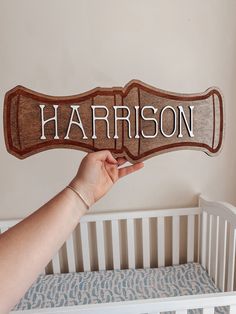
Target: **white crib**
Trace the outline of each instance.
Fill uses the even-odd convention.
[[[130,268],[128,269],[158,267],[165,266],[167,262],[174,265],[180,264],[180,254],[183,250],[182,245],[186,246],[186,262],[198,262],[205,268],[215,284],[223,292],[207,294],[148,299],[119,302],[81,305],[29,310],[11,311],[16,314],[25,313],[73,313],[88,314],[99,313],[110,314],[123,313],[127,314],[156,313],[171,311],[177,314],[186,314],[188,310],[203,308],[203,314],[213,314],[217,306],[230,306],[230,313],[236,313],[236,293],[234,289],[235,270],[236,210],[232,205],[226,203],[209,201],[199,196],[199,207],[157,210],[124,211],[104,213],[92,213],[84,216],[78,226],[79,230],[75,231],[66,242],[64,246],[64,254],[61,252],[63,248],[56,254],[47,269],[51,267],[52,273],[60,273],[63,262],[68,272],[99,270]],[[0,221],[1,232],[3,232],[18,222],[19,220]],[[166,240],[171,243],[170,254],[172,259],[168,262]],[[182,224],[184,218],[187,232],[181,240]],[[168,235],[166,231],[167,219],[171,230],[171,238],[167,239]],[[95,258],[98,263],[94,264],[91,255],[95,248],[97,253]],[[78,252],[81,252],[81,262],[79,262]],[[126,247],[127,255],[122,253]],[[141,250],[138,257],[137,250]],[[111,255],[111,261],[107,256]],[[93,228],[95,233],[91,234]],[[79,238],[75,232],[79,233]],[[92,236],[96,240],[91,240]]]

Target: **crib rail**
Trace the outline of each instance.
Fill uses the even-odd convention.
[[[187,311],[193,309],[203,309],[203,314],[214,314],[217,307],[229,306],[228,314],[236,314],[236,292],[226,292],[224,293],[207,294],[201,295],[187,296],[164,298],[142,300],[138,300],[122,302],[118,302],[102,304],[95,304],[75,306],[69,306],[57,308],[48,308],[42,309],[21,311],[20,314],[33,314],[37,313],[50,314],[63,314],[67,313],[74,314],[111,314],[109,313],[118,314],[124,313],[129,314],[142,314],[146,313],[151,314],[159,314],[171,311],[171,313],[178,314],[187,314]],[[18,314],[18,311],[12,311],[11,314]]]
[[[84,271],[129,268],[143,268],[167,266],[167,253],[170,253],[171,257],[169,264],[176,265],[180,264],[180,253],[182,249],[180,238],[181,228],[181,219],[185,216],[187,234],[185,237],[187,254],[186,262],[198,261],[198,256],[194,255],[196,245],[199,246],[197,227],[197,222],[200,221],[201,209],[197,207],[191,208],[168,209],[162,210],[144,210],[92,213],[86,215],[82,217],[77,229],[67,240],[64,247],[64,260],[66,260],[68,272],[73,272],[79,269]],[[58,251],[50,263],[53,273],[58,273],[63,272],[61,268],[63,256],[63,252]],[[20,221],[18,220],[10,221],[0,221],[0,229],[3,231]],[[166,245],[171,245],[171,251]],[[98,263],[94,266],[94,260]],[[169,225],[166,223],[169,218]],[[94,252],[96,252],[96,256],[94,258]],[[155,250],[155,256],[152,255]],[[109,264],[109,257],[111,261]]]
[[[236,221],[236,210],[232,205],[219,202],[211,202],[200,196],[199,201],[199,207],[158,210],[145,210],[91,213],[83,217],[75,230],[67,240],[62,249],[58,251],[46,269],[46,273],[52,273],[129,268],[145,268],[179,264],[181,261],[180,257],[184,249],[186,253],[186,262],[200,261],[221,291],[230,291],[234,290],[235,273]],[[0,231],[4,232],[21,220],[10,220],[0,221]],[[184,216],[186,221],[185,248],[181,242],[181,221]],[[168,253],[171,257],[168,261]]]
[[[223,291],[234,291],[235,269],[235,257],[236,235],[236,211],[235,207],[227,203],[210,201],[200,196],[199,201],[199,205],[202,209],[201,230],[202,237],[201,240],[201,264],[205,267],[217,286]]]
[[[188,216],[188,230],[189,236],[187,237],[188,245],[188,261],[194,261],[194,230],[195,226],[194,219],[195,215],[200,215],[201,212],[199,208],[186,208],[182,209],[157,210],[137,211],[131,211],[93,214],[84,216],[80,223],[84,270],[91,270],[89,251],[90,253],[88,234],[88,224],[95,221],[96,227],[97,248],[98,258],[98,270],[106,270],[105,259],[104,226],[104,222],[111,221],[112,254],[113,256],[113,269],[121,269],[121,234],[120,221],[126,221],[126,233],[128,264],[128,268],[136,268],[136,254],[135,250],[137,242],[137,238],[135,235],[135,229],[137,220],[141,220],[142,246],[142,252],[143,268],[150,267],[150,252],[151,248],[150,244],[150,219],[156,219],[157,237],[157,266],[165,266],[165,217],[172,217],[172,260],[173,264],[179,264],[180,243],[179,238],[180,231],[179,229],[181,216]]]

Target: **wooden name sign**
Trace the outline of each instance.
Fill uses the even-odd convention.
[[[206,92],[198,94],[180,94],[163,91],[133,79],[123,88],[118,87],[110,88],[97,88],[85,93],[73,96],[63,97],[54,97],[41,94],[20,86],[14,88],[6,93],[4,107],[4,121],[5,141],[8,152],[21,159],[42,151],[54,148],[73,148],[88,152],[109,149],[115,157],[124,156],[132,163],[144,160],[160,153],[182,149],[194,149],[203,151],[210,155],[214,155],[220,151],[222,144],[224,130],[223,99],[220,91],[216,88],[210,88]]]

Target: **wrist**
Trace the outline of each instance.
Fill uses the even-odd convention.
[[[69,185],[65,188],[67,188],[71,190],[82,200],[85,205],[87,210],[89,210],[90,206],[90,204],[88,200],[83,195],[79,190],[70,185]]]
[[[95,202],[94,195],[92,191],[93,191],[93,189],[87,185],[82,182],[81,180],[77,179],[73,179],[69,185],[67,186],[70,188],[76,193],[78,194],[78,198],[79,196],[84,202],[87,206],[89,209]]]
[[[64,194],[67,199],[67,200],[71,205],[72,210],[76,217],[79,219],[84,215],[87,213],[87,207],[83,201],[75,192],[70,189],[66,187],[63,191]]]

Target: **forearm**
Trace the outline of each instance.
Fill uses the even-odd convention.
[[[127,161],[123,158],[119,158],[116,160],[108,150],[104,150],[94,153],[88,154],[82,161],[75,177],[70,184],[72,190],[67,188],[57,195],[50,201],[18,224],[0,236],[0,314],[8,313],[9,311],[20,299],[36,279],[39,274],[51,259],[56,252],[62,245],[79,222],[80,217],[85,213],[87,208],[86,203],[89,207],[107,193],[107,192],[118,179],[143,167],[143,163],[137,163],[131,166],[119,168]]]
[[[1,281],[0,292],[0,314],[8,312],[19,300],[54,255],[77,225],[81,216],[86,212],[86,207],[82,200],[75,193],[69,189],[65,189],[43,206],[25,219],[0,236],[0,277]]]

